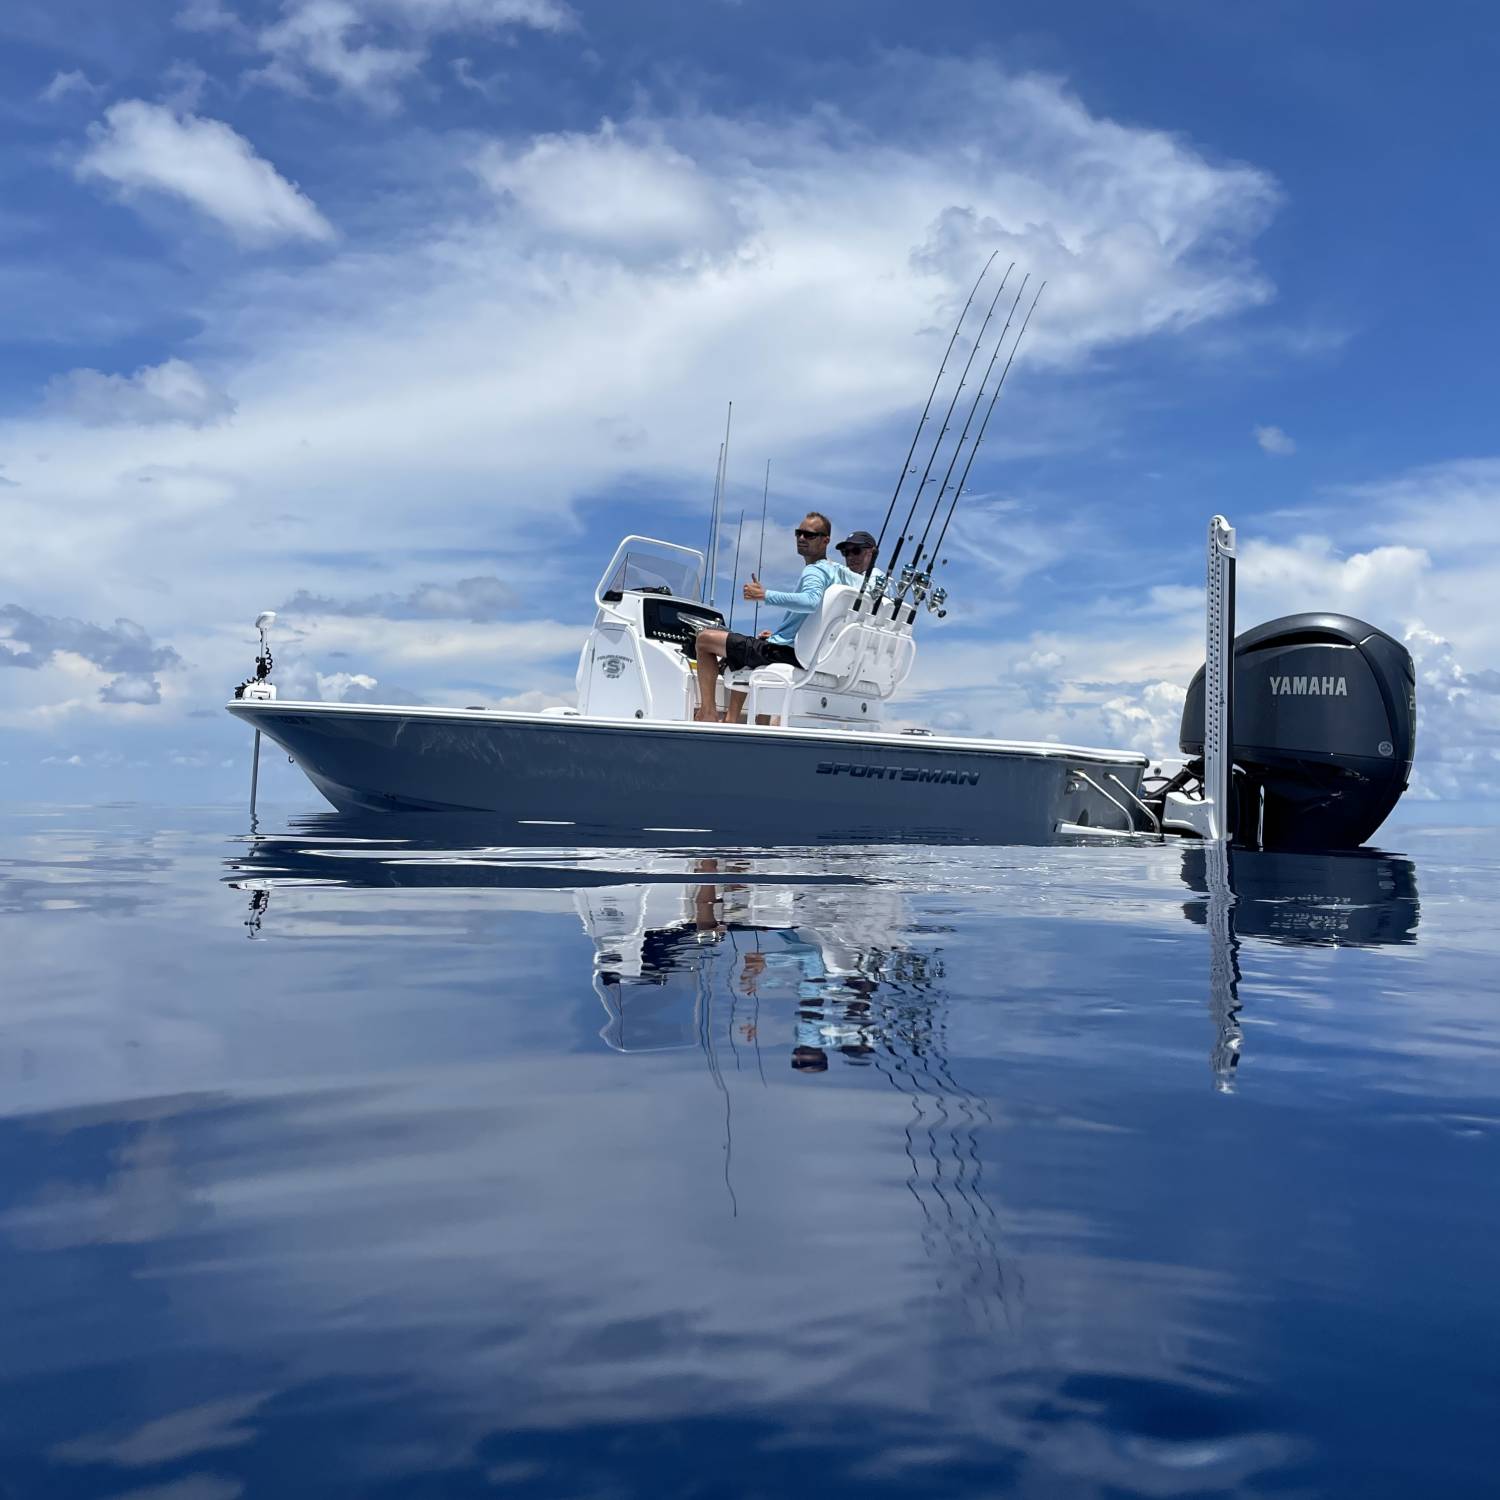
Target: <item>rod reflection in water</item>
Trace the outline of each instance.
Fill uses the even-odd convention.
[[[941,957],[893,944],[889,935],[902,927],[902,895],[890,886],[818,887],[815,895],[788,887],[736,883],[734,861],[703,860],[696,870],[721,878],[697,886],[635,885],[575,893],[582,925],[595,943],[594,989],[607,1015],[599,1036],[618,1052],[643,1052],[698,1046],[724,1098],[728,1125],[730,1092],[716,1047],[715,998],[728,1005],[727,1034],[737,1071],[746,1072],[741,1046],[754,1060],[755,1076],[765,1083],[765,1015],[773,1012],[788,1032],[771,1052],[800,1076],[816,1077],[836,1067],[869,1068],[910,1101],[911,1115],[903,1126],[907,1189],[921,1213],[923,1244],[946,1290],[949,1268],[957,1268],[957,1292],[991,1314],[1010,1291],[1000,1248],[1000,1219],[987,1194],[980,1133],[995,1126],[988,1101],[956,1078],[948,1043]],[[732,1138],[726,1137],[726,1164],[732,1155]]]
[[[1360,947],[1415,944],[1420,908],[1414,864],[1408,859],[1371,850],[1324,853],[1239,850],[1218,843],[1185,846],[1181,854],[1183,884],[1206,899],[1190,901],[1183,908],[1187,920],[1207,926],[1210,941],[1209,1004],[1216,1035],[1209,1059],[1216,1089],[1232,1093],[1243,1044],[1240,955],[1242,940],[1249,938],[1281,944],[1326,947]]]

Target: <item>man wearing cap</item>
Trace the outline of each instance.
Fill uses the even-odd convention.
[[[877,540],[867,531],[855,530],[835,548],[844,558],[841,582],[857,587],[862,586],[864,574],[870,573],[868,592],[878,591],[884,582],[884,575],[877,570],[871,571],[877,550]]]
[[[784,609],[787,613],[776,629],[754,636],[713,628],[701,630],[696,637],[696,656],[699,687],[699,706],[694,716],[699,722],[719,722],[715,692],[722,661],[734,672],[779,663],[799,665],[793,647],[798,627],[818,606],[828,587],[841,581],[842,569],[825,558],[832,532],[831,521],[820,513],[810,512],[795,530],[796,547],[804,566],[795,591],[766,590],[753,574],[742,590],[746,600]],[[742,722],[744,694],[732,695],[730,722]]]

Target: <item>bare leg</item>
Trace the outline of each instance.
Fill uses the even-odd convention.
[[[737,724],[742,724],[746,723],[745,706],[747,694],[745,690],[732,690],[729,695],[726,722]]]
[[[699,690],[699,706],[693,718],[699,722],[720,722],[717,707],[717,689],[719,666],[725,652],[726,631],[719,629],[705,629],[698,633],[695,643],[696,668]]]

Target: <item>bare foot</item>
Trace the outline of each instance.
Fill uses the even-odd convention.
[[[707,723],[718,723],[722,722],[721,716],[715,712],[700,709],[695,711],[693,716],[694,722]]]

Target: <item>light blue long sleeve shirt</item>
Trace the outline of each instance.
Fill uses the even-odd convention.
[[[771,642],[792,647],[798,629],[807,616],[817,608],[827,588],[841,581],[839,566],[826,560],[805,565],[795,591],[767,590],[764,601],[769,607],[786,609],[787,614],[770,636]]]

